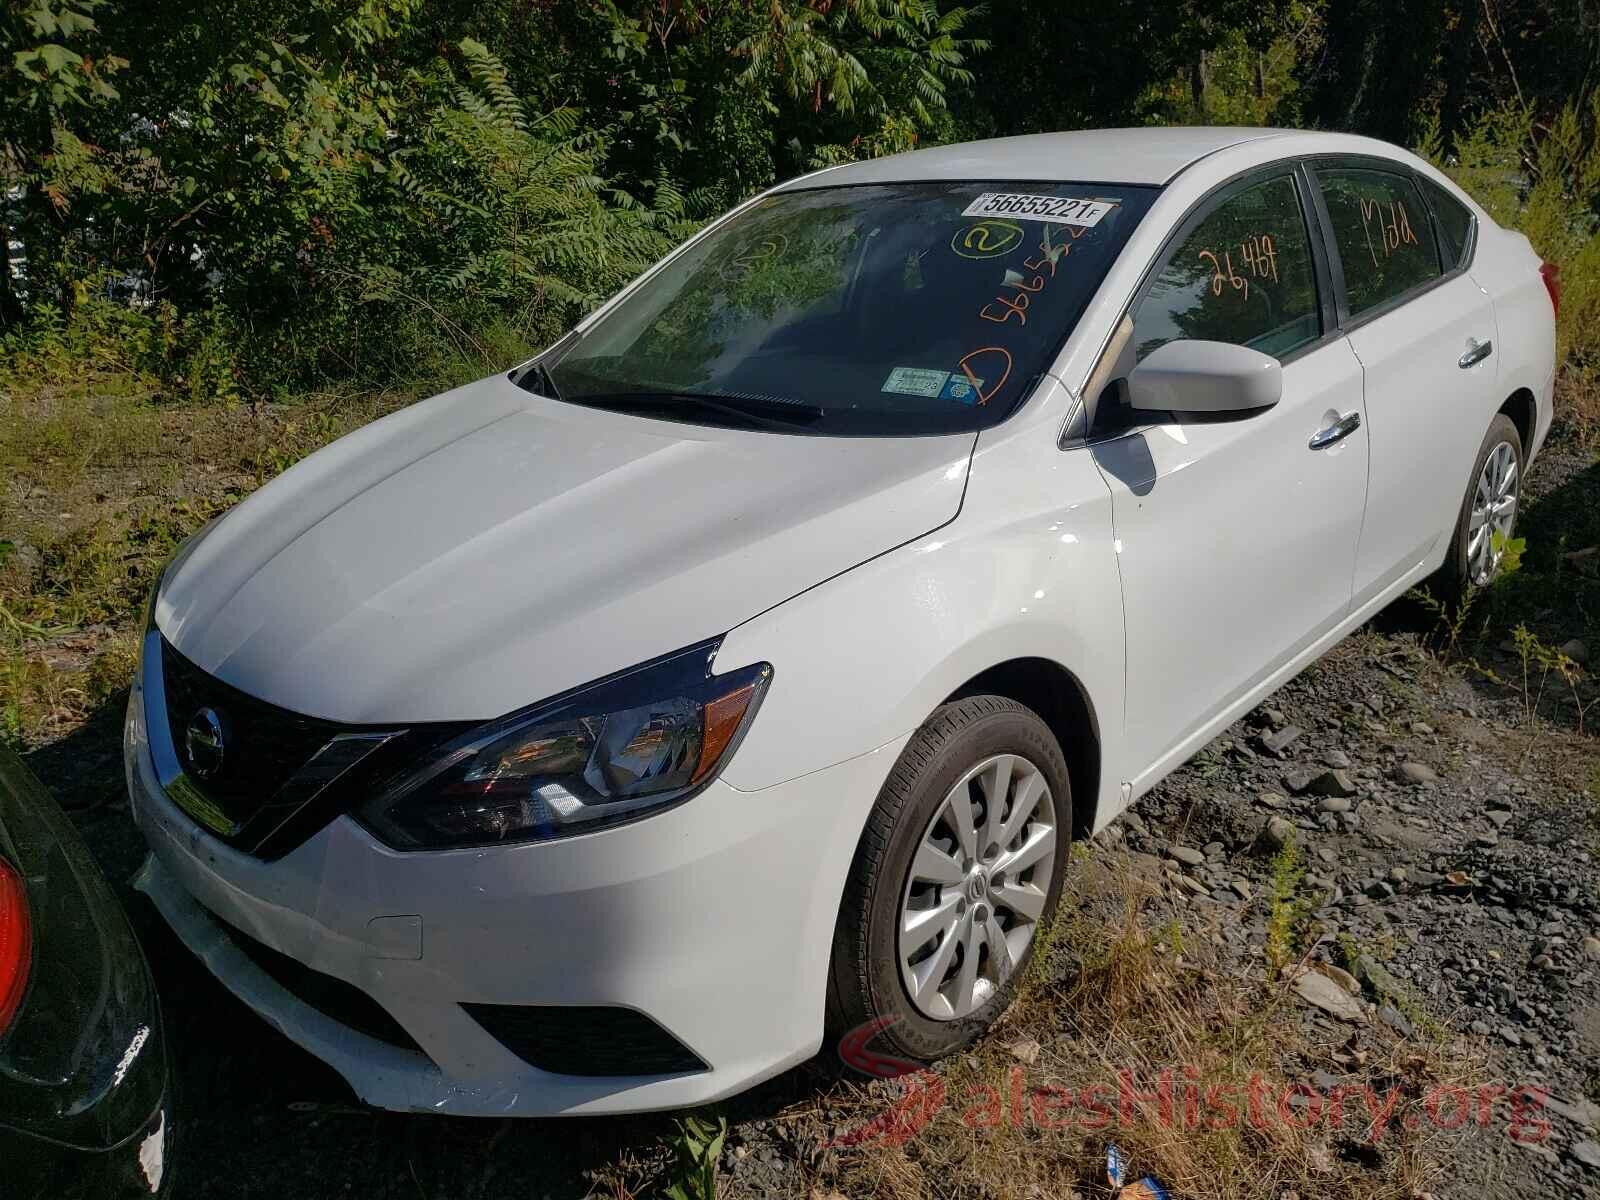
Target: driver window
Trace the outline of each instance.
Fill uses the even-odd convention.
[[[1135,310],[1133,343],[1139,360],[1169,341],[1184,338],[1236,343],[1278,357],[1318,339],[1323,331],[1308,236],[1294,178],[1286,175],[1256,183],[1226,198],[1199,222],[1172,254]]]

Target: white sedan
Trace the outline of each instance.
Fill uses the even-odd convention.
[[[184,548],[155,593],[125,730],[128,788],[151,851],[140,881],[182,939],[244,1000],[385,1108],[479,1115],[598,1113],[687,1105],[726,1096],[816,1054],[826,1035],[872,1024],[885,1052],[930,1061],[973,1041],[1004,1007],[1058,899],[1070,840],[1101,828],[1221,730],[1400,593],[1431,576],[1448,592],[1490,581],[1514,526],[1522,476],[1550,426],[1557,280],[1530,248],[1424,161],[1386,144],[1349,136],[1246,129],[1138,129],[1010,138],[837,167],[774,188],[713,223],[531,363],[414,406],[338,441],[262,488]]]

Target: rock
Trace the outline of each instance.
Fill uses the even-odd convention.
[[[1435,732],[1433,727],[1422,721],[1413,721],[1410,725],[1410,731],[1413,735],[1420,736],[1427,736],[1431,735]]]
[[[1397,780],[1401,782],[1420,785],[1437,783],[1439,779],[1438,773],[1425,764],[1408,760],[1400,763],[1396,766],[1394,774]]]
[[[1325,975],[1318,972],[1306,972],[1295,978],[1294,989],[1302,999],[1338,1019],[1354,1023],[1361,1023],[1365,1017],[1365,1011],[1360,1002],[1337,983]]]
[[[1522,1045],[1522,1035],[1516,1030],[1508,1026],[1502,1026],[1497,1030],[1498,1036],[1508,1044],[1514,1047]]]
[[[1295,839],[1295,829],[1291,822],[1280,816],[1274,815],[1268,819],[1263,828],[1262,835],[1264,841],[1274,849],[1281,849]]]
[[[1200,850],[1185,846],[1173,846],[1169,852],[1172,858],[1187,866],[1194,867],[1204,864],[1205,854]]]
[[[1414,1028],[1404,1015],[1392,1006],[1385,1005],[1380,1007],[1377,1013],[1378,1020],[1406,1039],[1414,1036]]]
[[[1365,894],[1376,900],[1384,900],[1392,898],[1395,894],[1395,888],[1387,880],[1374,880],[1364,888]]]
[[[1542,1158],[1553,1168],[1559,1168],[1559,1159],[1555,1152],[1545,1145],[1529,1140],[1513,1137],[1510,1143],[1527,1154]]]
[[[1272,809],[1282,808],[1287,802],[1286,798],[1278,793],[1270,791],[1262,791],[1257,794],[1257,802],[1265,807]]]
[[[1341,750],[1335,749],[1327,753],[1323,760],[1326,766],[1336,769],[1348,770],[1353,766],[1352,761],[1348,755]]]
[[[1239,878],[1231,881],[1228,886],[1232,892],[1244,901],[1250,901],[1253,897],[1253,891],[1247,879]]]
[[[1397,865],[1390,870],[1388,874],[1388,878],[1390,882],[1397,885],[1405,883],[1408,878],[1408,873],[1405,867]]]
[[[1583,1098],[1569,1102],[1551,1094],[1545,1098],[1545,1106],[1577,1126],[1591,1130],[1600,1130],[1600,1105]]]
[[[1578,639],[1572,639],[1558,647],[1559,652],[1580,665],[1586,664],[1588,660],[1588,649],[1585,643]]]
[[[1008,1052],[1017,1060],[1027,1065],[1035,1065],[1040,1055],[1042,1047],[1038,1041],[1031,1039],[1023,1039],[1011,1044],[1007,1048]]]
[[[1352,995],[1360,996],[1362,988],[1361,984],[1351,973],[1331,964],[1321,964],[1321,971]]]
[[[1316,795],[1331,797],[1354,797],[1358,792],[1354,781],[1347,769],[1330,769],[1315,777],[1305,789]]]
[[[1503,830],[1505,826],[1512,818],[1513,814],[1508,810],[1490,810],[1485,813],[1485,818],[1499,830]]]
[[[1224,854],[1226,848],[1222,842],[1218,841],[1213,841],[1207,843],[1203,848],[1203,853],[1207,860],[1221,858]]]
[[[1360,955],[1353,965],[1355,976],[1372,989],[1379,996],[1399,997],[1405,995],[1405,989],[1395,977],[1368,955]]]
[[[1491,849],[1496,848],[1499,844],[1499,840],[1497,836],[1492,834],[1482,834],[1475,837],[1472,842],[1474,847],[1482,849]]]
[[[1600,938],[1593,936],[1587,936],[1583,939],[1582,946],[1585,955],[1591,959],[1600,960]]]
[[[1301,794],[1309,790],[1318,776],[1315,772],[1303,769],[1291,772],[1284,777],[1284,785],[1289,792],[1296,795]]]
[[[1333,814],[1348,813],[1351,809],[1351,800],[1342,796],[1327,796],[1319,801],[1318,808],[1319,812]]]
[[[1269,753],[1276,755],[1281,754],[1285,749],[1302,735],[1302,730],[1297,726],[1290,724],[1275,729],[1269,733],[1261,735],[1259,741],[1262,748]]]
[[[1574,1143],[1568,1150],[1569,1156],[1592,1171],[1600,1171],[1600,1144],[1591,1139],[1585,1139]]]
[[[1317,852],[1318,857],[1323,863],[1332,864],[1336,862],[1338,858],[1337,852],[1331,848],[1327,847],[1320,847]]]

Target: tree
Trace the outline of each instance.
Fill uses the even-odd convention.
[[[37,249],[27,290],[37,297],[43,285],[41,266],[55,257],[65,218],[76,192],[103,188],[106,176],[97,169],[95,148],[79,137],[74,122],[90,108],[117,97],[110,80],[127,62],[104,51],[94,15],[105,0],[4,0],[0,5],[0,327],[22,319],[24,294],[10,267],[11,243]]]

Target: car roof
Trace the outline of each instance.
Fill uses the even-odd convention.
[[[1163,185],[1186,167],[1211,153],[1247,142],[1287,136],[1299,131],[1253,127],[1180,127],[1171,126],[1072,131],[1018,136],[949,145],[839,166],[792,181],[785,188],[948,179],[1004,181],[1034,179],[1154,185]]]

